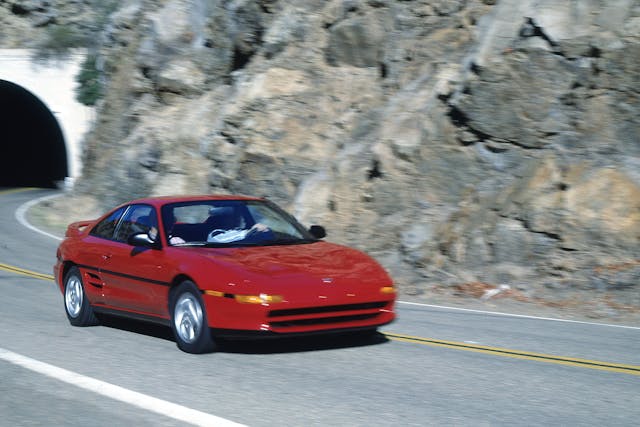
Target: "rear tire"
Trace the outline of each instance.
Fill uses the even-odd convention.
[[[185,352],[197,354],[210,352],[215,349],[215,344],[209,326],[206,312],[200,291],[192,281],[183,281],[171,294],[170,303],[171,325],[178,347]]]
[[[65,284],[63,297],[66,314],[71,325],[82,327],[99,325],[99,322],[88,300],[84,291],[84,287],[79,269],[75,267],[70,268],[65,277]]]

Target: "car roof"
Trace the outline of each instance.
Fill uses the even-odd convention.
[[[171,203],[178,203],[194,201],[194,202],[205,201],[228,200],[265,200],[262,198],[238,195],[175,195],[171,196],[161,196],[142,198],[127,202],[125,205],[134,204],[148,204],[156,206],[160,206]]]

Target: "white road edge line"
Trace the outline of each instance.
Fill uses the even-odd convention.
[[[636,330],[640,330],[640,327],[636,327],[623,325],[619,325],[563,319],[523,315],[488,311],[469,309],[454,307],[434,305],[422,303],[418,303],[401,301],[396,301],[400,304],[411,305],[440,309],[453,310],[511,317],[560,322],[612,327]],[[61,194],[54,194],[31,200],[23,204],[16,210],[15,217],[22,225],[31,230],[60,241],[63,240],[62,238],[46,232],[37,228],[29,223],[26,219],[26,212],[34,205],[50,198],[58,197]]]
[[[197,426],[215,426],[228,427],[242,425],[229,420],[153,397],[89,377],[18,354],[0,347],[0,359],[27,369],[84,389],[155,413]]]
[[[34,199],[24,203],[16,210],[15,215],[16,220],[22,225],[27,228],[33,231],[54,239],[60,241],[64,239],[62,238],[39,229],[29,223],[26,218],[26,214],[29,209],[33,206],[43,201],[60,196],[60,194],[54,194]]]
[[[581,321],[566,319],[533,316],[498,312],[487,311],[446,306],[434,305],[422,303],[409,302],[401,301],[397,301],[398,304],[411,305],[432,308],[447,310],[451,310],[493,315],[511,317],[522,318],[536,320],[554,321],[556,322],[573,323],[598,326],[602,326],[636,330],[640,330],[640,327],[602,323]]]

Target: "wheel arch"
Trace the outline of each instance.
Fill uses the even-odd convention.
[[[78,265],[68,260],[62,263],[61,274],[61,287],[66,314],[71,325],[83,327],[90,326],[94,326],[100,323],[92,308],[90,298],[86,291],[86,287],[83,280],[82,273]],[[70,282],[66,280],[71,270],[75,268],[77,271],[77,278],[72,288],[68,288]]]
[[[215,344],[212,338],[210,326],[208,322],[207,308],[203,299],[202,290],[192,278],[185,274],[179,274],[173,280],[170,285],[168,303],[169,315],[171,320],[170,324],[178,346],[181,350],[191,353],[205,353],[215,350]],[[177,305],[187,293],[193,295],[197,302],[192,301],[190,305],[196,304],[200,306],[202,317],[189,315],[191,309],[185,309],[183,304]],[[185,337],[185,332],[190,330],[196,334],[195,338],[186,332],[189,338]],[[180,307],[180,315],[174,318],[177,314],[178,307]],[[185,289],[183,293],[178,293],[180,289]],[[177,322],[176,319],[182,319]],[[199,319],[197,322],[193,319]]]
[[[173,295],[179,285],[185,281],[189,281],[193,283],[201,292],[202,290],[194,279],[185,273],[181,273],[174,277],[170,284],[169,288],[168,299],[167,304],[168,302],[168,308],[169,312],[171,310],[171,306]]]
[[[68,273],[71,268],[75,267],[79,268],[77,264],[74,262],[70,260],[65,260],[62,264],[61,274],[59,278],[60,282],[59,284],[60,288],[64,291],[65,281],[66,278]]]

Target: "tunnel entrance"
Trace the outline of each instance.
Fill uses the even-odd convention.
[[[63,133],[57,120],[53,114],[43,102],[25,88],[4,80],[0,80],[0,142],[2,150],[2,165],[0,169],[0,187],[22,187],[27,186],[55,188],[59,182],[64,180],[68,175],[67,153]]]

